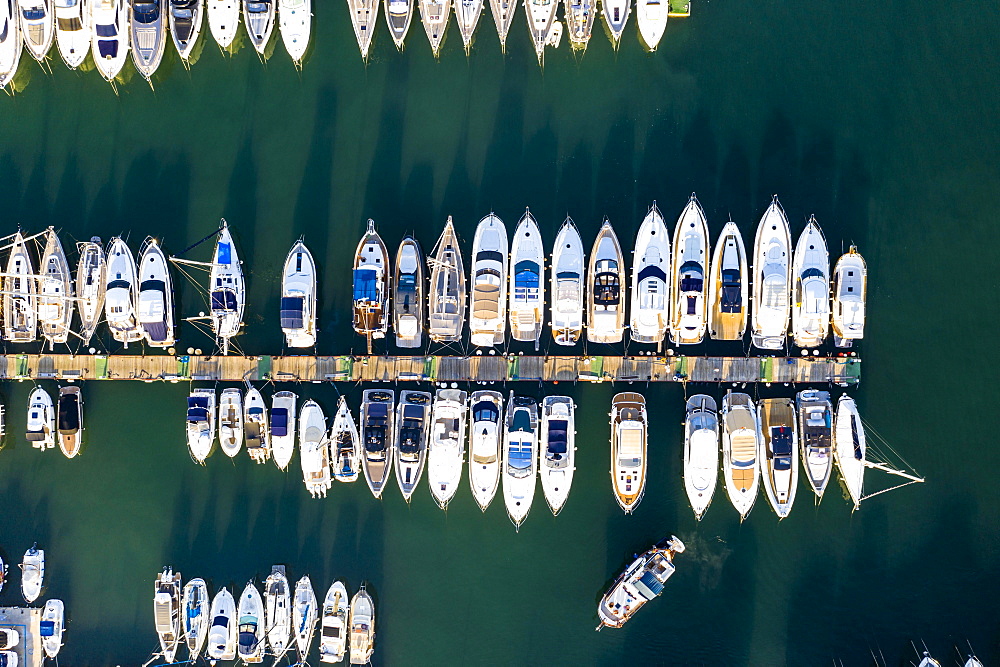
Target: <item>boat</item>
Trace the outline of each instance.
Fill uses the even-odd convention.
[[[544,261],[544,250],[541,235],[536,222],[527,209],[515,230],[511,250],[511,268],[509,278],[509,304],[508,308],[512,338],[517,341],[533,341],[537,351],[540,340],[545,303],[542,276]]]
[[[270,416],[269,431],[272,458],[279,469],[285,470],[290,462],[295,450],[295,425],[297,396],[291,391],[279,391],[273,395]]]
[[[245,285],[240,261],[227,222],[223,218],[218,235],[210,271],[211,314],[210,318],[212,327],[223,356],[228,354],[230,339],[238,334],[242,325],[245,305]]]
[[[454,0],[454,7],[457,21],[466,55],[470,55],[473,38],[484,6],[484,0]]]
[[[389,291],[388,265],[389,259],[387,250],[382,240],[376,232],[374,222],[369,218],[367,225],[367,230],[358,245],[353,266],[353,327],[356,333],[366,336],[368,354],[372,354],[372,340],[384,338],[387,328],[387,311]]]
[[[587,302],[588,315],[587,328],[587,338],[590,343],[620,343],[624,335],[625,319],[624,286],[625,282],[624,261],[620,245],[609,221],[605,219],[596,239],[590,257],[588,271],[589,280],[588,284],[589,290]]]
[[[563,0],[564,12],[571,48],[577,51],[585,51],[590,40],[595,19],[599,12],[597,0]]]
[[[349,608],[346,588],[342,582],[336,581],[329,587],[324,600],[321,623],[320,644],[319,648],[320,662],[327,663],[340,663],[347,653]]]
[[[55,447],[56,418],[53,403],[49,393],[37,385],[30,394],[27,413],[27,424],[26,439],[31,443],[33,447],[44,451]]]
[[[64,603],[58,599],[48,599],[44,607],[39,625],[39,634],[42,640],[42,644],[46,657],[56,659],[61,647],[64,630]]]
[[[491,13],[494,19],[498,35],[501,45],[501,52],[505,54],[506,39],[516,11],[518,4],[517,0],[490,0]]]
[[[403,51],[405,39],[409,29],[413,13],[413,0],[385,0],[384,5],[385,19],[396,47],[399,51]]]
[[[728,497],[743,521],[752,509],[758,491],[760,476],[761,462],[758,456],[761,437],[758,430],[757,411],[752,398],[744,393],[729,392],[723,399],[721,416],[722,436],[722,466],[724,481]]]
[[[104,250],[98,237],[94,237],[88,242],[78,243],[79,260],[76,275],[76,298],[81,323],[79,337],[84,346],[88,345],[99,323],[104,307],[106,288],[106,263]]]
[[[280,320],[286,343],[291,348],[308,348],[316,345],[317,285],[316,266],[312,255],[301,238],[293,246],[286,257],[282,280],[282,295],[280,305]]]
[[[501,433],[500,420],[503,408],[503,397],[498,391],[474,391],[471,397],[471,422],[469,430],[469,449],[470,453],[469,470],[470,487],[478,506],[484,513],[492,501],[499,485],[502,455],[501,450]]]
[[[171,36],[175,47],[181,59],[186,66],[188,65],[194,48],[199,37],[203,20],[204,0],[170,0],[170,26]]]
[[[706,278],[709,272],[708,259],[709,248],[707,224],[704,213],[696,197],[692,194],[688,204],[678,219],[674,235],[671,305],[672,313],[669,329],[670,340],[675,344],[695,344],[703,341],[707,326],[707,312],[706,303],[707,291]]]
[[[637,234],[633,259],[630,322],[631,339],[637,342],[661,345],[664,339],[670,318],[670,276],[672,271],[670,238],[661,214],[654,202],[647,213]]]
[[[703,394],[696,394],[688,399],[686,406],[684,457],[684,477],[685,489],[697,520],[701,520],[712,501],[717,483],[719,463],[719,425],[716,401],[710,396]]]
[[[107,263],[105,277],[105,318],[114,339],[126,345],[141,340],[145,334],[137,322],[138,284],[137,269],[133,255],[123,239],[119,237],[113,237],[107,251]]]
[[[350,602],[350,664],[369,664],[374,649],[375,627],[375,617],[374,602],[366,590],[366,586],[363,584]]]
[[[424,259],[418,241],[407,235],[401,242],[396,256],[394,290],[392,302],[393,310],[393,327],[396,345],[405,348],[421,348],[425,328],[424,301],[425,280],[424,275]]]
[[[305,664],[310,651],[319,612],[318,602],[309,576],[303,576],[295,585],[292,603],[292,627],[294,631],[296,647],[298,658],[298,664]]]
[[[346,402],[346,397],[340,396],[337,412],[332,425],[330,437],[333,474],[334,479],[343,482],[353,482],[358,479],[360,470],[361,450],[361,442],[355,421]]]
[[[724,227],[716,245],[711,266],[712,276],[709,285],[709,332],[712,338],[718,340],[742,340],[747,328],[749,304],[748,296],[750,275],[748,271],[746,253],[741,234],[735,223],[730,221]]]
[[[238,454],[243,444],[244,436],[244,424],[243,403],[240,391],[235,388],[228,388],[223,390],[220,396],[218,413],[219,433],[219,440],[222,451],[226,456],[233,458]]]
[[[284,566],[275,565],[265,582],[264,590],[266,629],[267,642],[276,660],[280,661],[285,652],[291,648],[290,640],[291,632],[291,600],[289,586]]]
[[[244,416],[243,431],[245,436],[247,452],[252,460],[257,463],[265,463],[271,455],[269,425],[266,403],[259,391],[251,386],[246,393],[244,401]]]
[[[617,502],[626,514],[631,514],[642,500],[646,478],[646,456],[648,432],[648,422],[645,397],[640,394],[631,392],[623,392],[615,395],[612,402],[611,421],[611,469],[613,488]]]
[[[132,59],[137,71],[149,82],[162,61],[166,49],[169,18],[168,7],[169,0],[133,0],[130,4],[130,34]],[[170,11],[174,10],[171,4]]]
[[[190,455],[196,463],[204,464],[212,449],[215,437],[216,399],[215,389],[198,388],[193,389],[188,399],[186,426],[187,442]]]
[[[181,619],[183,635],[189,651],[189,659],[193,661],[197,660],[207,639],[211,618],[209,614],[211,602],[209,597],[207,585],[203,579],[195,578],[187,583],[184,587],[181,602]]]
[[[426,392],[404,390],[399,393],[399,402],[396,408],[394,440],[396,444],[395,469],[397,481],[404,499],[408,504],[422,475],[427,455],[427,440],[431,418],[431,394]]]
[[[539,474],[543,492],[546,502],[554,516],[558,515],[564,506],[571,488],[575,466],[575,405],[570,397],[562,396],[548,396],[543,399],[541,414],[541,441],[539,449]]]
[[[21,589],[24,600],[29,604],[33,603],[41,595],[44,581],[45,561],[44,550],[38,548],[36,543],[25,552],[21,565]]]
[[[770,503],[780,519],[788,516],[794,501],[798,479],[798,459],[796,455],[798,436],[794,406],[791,399],[783,398],[761,399],[758,405],[758,431],[761,435],[759,456],[764,488]]]
[[[970,651],[965,662],[963,663],[963,667],[984,667],[982,661],[972,652],[970,644]]]
[[[434,58],[438,58],[448,24],[451,10],[451,0],[418,0],[418,5],[423,26],[431,47]]]
[[[181,574],[167,567],[158,576],[154,584],[154,621],[160,644],[161,656],[166,663],[173,663],[180,643],[182,630],[180,606],[181,602]]]
[[[75,70],[83,63],[90,50],[91,36],[91,17],[87,0],[62,0],[54,4],[54,9],[56,32],[56,43],[60,56],[68,68]],[[0,9],[0,17],[4,11]]]
[[[237,612],[235,600],[227,588],[223,588],[216,595],[212,602],[210,614],[211,626],[208,635],[206,652],[209,659],[214,660],[232,660],[236,658],[238,641],[237,618]]]
[[[832,298],[832,329],[834,342],[837,347],[848,348],[852,346],[853,341],[863,339],[866,309],[867,270],[865,260],[857,251],[856,246],[852,245],[848,253],[841,256],[835,265],[831,284]]]
[[[777,350],[784,348],[788,326],[790,310],[791,263],[791,238],[787,218],[775,195],[758,226],[755,238],[753,268],[753,306],[751,314],[752,345],[762,349]]]
[[[363,60],[367,62],[372,41],[378,18],[378,0],[348,0],[348,5],[355,34]]]
[[[491,213],[478,223],[473,243],[470,300],[470,341],[473,346],[487,347],[504,344],[506,330],[507,280],[509,246],[505,226],[498,216]]]
[[[559,4],[559,0],[524,0],[526,16],[531,37],[539,64],[542,65],[544,60],[544,50],[556,21],[556,14]]]
[[[252,581],[247,584],[240,597],[237,616],[238,620],[238,645],[237,650],[239,658],[245,663],[262,663],[265,653],[266,645],[264,604],[260,592]]]
[[[429,319],[429,338],[436,343],[461,341],[466,315],[466,291],[465,276],[461,253],[451,216],[449,216],[443,231],[428,262],[430,266]]]
[[[584,286],[584,270],[585,266],[583,244],[578,230],[571,218],[567,217],[560,228],[555,240],[552,257],[550,286],[553,302],[551,308],[551,326],[554,341],[558,344],[567,346],[574,345],[579,341],[583,328]]]
[[[834,463],[833,444],[833,409],[829,392],[814,390],[799,391],[796,397],[796,409],[798,416],[798,433],[800,442],[803,469],[810,484],[817,497],[817,502],[821,500],[830,478]]]
[[[30,55],[40,62],[45,60],[55,38],[55,23],[52,8],[52,0],[18,0],[20,11],[20,27],[24,44]]]
[[[175,344],[174,319],[173,286],[167,259],[156,240],[150,237],[146,239],[140,252],[140,258],[138,266],[138,285],[137,320],[148,343],[153,347],[168,348]]]
[[[432,497],[441,509],[446,509],[457,491],[461,481],[465,453],[467,406],[468,393],[457,389],[438,389],[434,401],[427,458],[428,476],[428,483]]]
[[[609,32],[613,48],[616,52],[619,47],[620,41],[631,11],[631,0],[602,0],[602,14],[606,27]]]
[[[224,50],[229,50],[235,39],[239,26],[241,5],[240,0],[207,0],[207,15],[210,31],[220,48]]]
[[[279,28],[283,43],[296,68],[301,69],[303,60],[309,45],[311,34],[311,0],[279,0],[278,10]]]
[[[81,390],[76,386],[61,387],[59,393],[57,414],[58,418],[57,430],[59,435],[59,445],[62,452],[67,458],[73,458],[79,453],[82,441],[83,423],[83,402]]]
[[[394,392],[390,390],[373,390],[364,390],[361,412],[362,435],[364,446],[364,454],[363,465],[365,477],[371,491],[375,498],[380,498],[393,465],[394,449],[392,442],[394,431],[393,425],[394,409]]]
[[[507,407],[503,453],[503,493],[508,516],[518,530],[529,513],[533,499],[536,484],[538,457],[538,405],[534,398],[522,396],[516,396],[511,392]]]
[[[7,90],[14,78],[19,65],[23,42],[19,26],[19,11],[16,0],[0,0],[0,90]]]
[[[37,323],[36,296],[36,281],[31,259],[22,235],[19,230],[14,236],[7,265],[7,271],[3,278],[3,330],[5,339],[14,343],[30,343],[36,339]]]
[[[102,77],[109,82],[113,81],[121,72],[128,56],[130,35],[127,0],[90,0],[91,18],[93,29],[91,47],[95,64]]]
[[[5,561],[0,557],[0,591],[2,591],[3,587],[6,582],[8,571],[8,567]]]
[[[812,215],[796,244],[793,264],[794,286],[794,297],[792,305],[792,331],[795,345],[806,348],[819,346],[825,341],[829,327],[830,317],[829,257],[825,237]]]
[[[326,418],[321,407],[314,400],[309,399],[302,406],[299,417],[300,459],[304,483],[312,497],[325,497],[332,485],[330,458],[330,443],[327,433]]]
[[[917,667],[942,667],[940,662],[935,659],[925,650],[922,655],[921,659]]]
[[[665,583],[675,571],[673,560],[676,555],[684,552],[685,546],[677,537],[671,536],[640,555],[622,572],[599,602],[598,614],[601,624],[597,629],[603,627],[620,628],[646,603],[660,595]]]
[[[268,55],[266,51],[274,27],[275,13],[274,0],[243,0],[243,20],[252,44],[259,55],[266,59]]]
[[[668,0],[636,0],[636,14],[640,38],[649,51],[655,51],[662,37],[668,22],[669,6]]]

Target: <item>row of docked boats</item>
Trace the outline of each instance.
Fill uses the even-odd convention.
[[[64,624],[64,603],[58,599],[48,599],[43,609],[39,624],[39,634],[45,655],[55,660],[63,644]],[[45,573],[45,552],[35,543],[26,551],[20,564],[21,576],[21,593],[26,603],[31,604],[37,601],[44,591]],[[0,635],[0,640],[5,644],[0,647],[0,651],[6,651],[15,647],[20,640],[20,635],[13,635],[8,632]],[[7,582],[9,571],[7,564],[0,557],[0,593]]]
[[[42,451],[55,448],[57,442],[60,449],[67,458],[74,458],[79,454],[82,444],[83,428],[83,401],[81,389],[76,386],[60,386],[57,402],[53,402],[51,395],[42,386],[36,386],[29,395],[26,424],[26,439],[33,447]]]
[[[154,585],[154,622],[160,645],[160,655],[168,663],[173,663],[182,644],[187,647],[190,662],[196,662],[203,655],[214,664],[216,660],[240,660],[245,664],[262,663],[267,655],[273,656],[276,665],[285,655],[295,651],[298,664],[306,664],[319,625],[319,657],[321,663],[339,663],[348,655],[350,664],[369,664],[374,650],[375,606],[363,583],[351,599],[343,582],[334,581],[320,605],[309,576],[303,576],[292,588],[283,565],[273,567],[261,590],[252,580],[247,584],[237,601],[225,586],[211,598],[206,580],[197,577],[182,585],[181,574],[168,567],[157,576]]]

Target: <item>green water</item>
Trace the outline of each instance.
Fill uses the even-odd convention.
[[[998,196],[1000,12],[982,2],[695,2],[691,19],[671,21],[658,53],[641,52],[632,22],[617,55],[599,31],[581,62],[564,46],[539,70],[519,15],[503,58],[487,12],[468,60],[453,24],[440,62],[433,62],[419,23],[412,26],[405,55],[397,55],[381,22],[368,66],[361,65],[344,4],[324,1],[315,8],[314,47],[298,75],[279,46],[265,67],[248,48],[226,59],[209,43],[191,73],[171,53],[151,89],[134,78],[115,97],[95,72],[43,74],[33,63],[22,94],[0,101],[0,198],[6,232],[57,225],[67,239],[128,233],[134,249],[150,233],[176,254],[229,219],[248,272],[248,327],[237,343],[249,354],[281,352],[277,314],[279,270],[292,241],[303,234],[321,267],[321,353],[364,349],[349,327],[350,259],[366,218],[373,217],[392,250],[406,231],[431,247],[447,215],[453,215],[468,252],[476,221],[492,208],[511,226],[529,205],[550,242],[568,211],[589,243],[607,214],[627,247],[652,199],[671,220],[696,190],[716,235],[731,215],[748,240],[772,193],[779,193],[796,235],[814,212],[835,253],[853,241],[869,261],[870,289],[863,385],[855,392],[864,415],[929,481],[875,499],[853,515],[835,485],[817,508],[803,486],[791,516],[779,524],[763,496],[742,526],[721,489],[702,523],[695,523],[681,485],[682,387],[640,387],[653,407],[647,494],[635,516],[624,517],[611,496],[606,421],[613,386],[517,387],[529,393],[571,393],[578,403],[578,468],[570,500],[558,519],[548,514],[538,489],[532,513],[516,535],[498,498],[482,516],[465,484],[447,513],[437,510],[424,486],[408,508],[392,483],[383,501],[374,501],[364,484],[336,485],[326,500],[309,499],[294,460],[288,473],[215,454],[204,469],[190,463],[182,435],[185,385],[89,384],[85,387],[87,443],[78,461],[32,450],[22,439],[28,384],[0,386],[8,411],[8,441],[0,457],[0,550],[11,563],[36,539],[48,552],[48,594],[67,600],[68,627],[62,665],[139,664],[155,648],[150,587],[163,564],[233,589],[285,562],[293,578],[309,573],[320,592],[338,577],[353,591],[366,580],[378,603],[376,662],[394,664],[511,664],[671,662],[709,664],[866,664],[881,649],[890,665],[914,657],[909,642],[923,640],[948,665],[968,638],[985,661],[1000,661],[996,607],[1000,509],[991,373],[996,366]],[[597,598],[631,554],[674,532],[689,545],[665,594],[620,631],[594,632]],[[357,409],[362,387],[307,385],[296,390],[332,411],[339,392]],[[205,309],[198,290],[179,279],[179,307],[186,316]],[[186,324],[179,345],[209,348],[209,340]],[[739,355],[740,343],[698,348]],[[18,603],[17,576],[0,603]],[[758,395],[790,395],[792,388],[771,387]],[[689,387],[722,396],[722,387]],[[206,245],[188,255],[208,259]]]

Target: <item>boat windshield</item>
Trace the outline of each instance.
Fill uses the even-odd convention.
[[[478,401],[473,407],[473,421],[480,421],[497,422],[499,417],[499,411],[494,403],[487,401]]]
[[[213,311],[237,311],[237,301],[235,292],[229,289],[214,290],[211,295],[211,305]]]
[[[149,24],[155,22],[160,16],[159,3],[153,2],[136,2],[132,4],[133,16],[133,20],[140,24]]]
[[[620,300],[620,283],[618,273],[605,272],[597,275],[594,284],[594,300],[597,305],[606,306],[617,305]]]
[[[64,394],[59,401],[59,432],[68,434],[79,430],[79,423],[78,400],[76,394]]]

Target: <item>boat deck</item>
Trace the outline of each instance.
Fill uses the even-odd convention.
[[[18,645],[11,650],[15,652],[18,658],[18,665],[26,667],[40,667],[43,663],[45,658],[40,631],[40,625],[43,608],[0,607],[0,627],[12,628],[17,631],[20,636]]]

